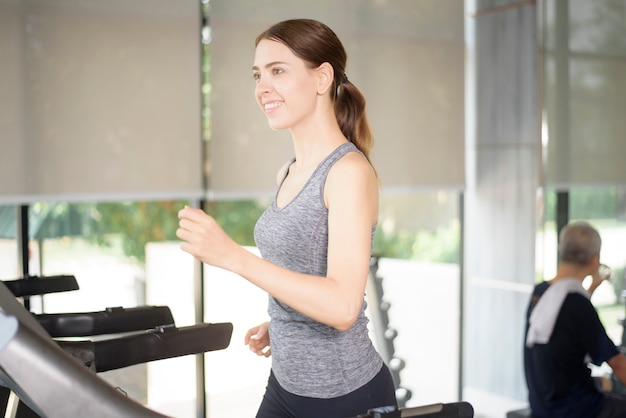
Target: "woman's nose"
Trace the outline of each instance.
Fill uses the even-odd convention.
[[[265,78],[259,78],[257,81],[255,89],[257,95],[261,95],[270,91],[271,87],[270,85]]]

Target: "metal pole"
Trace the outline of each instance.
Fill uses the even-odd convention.
[[[22,276],[27,279],[30,275],[29,270],[29,234],[28,205],[18,205],[16,212],[16,234],[18,249],[19,264]],[[30,298],[27,296],[23,298],[24,306],[27,310],[30,310]]]
[[[204,353],[200,353],[196,355],[196,414],[197,418],[205,418],[207,415],[206,378],[206,370]],[[200,260],[195,260],[194,277],[194,300],[195,322],[198,324],[204,322],[204,314],[205,310],[204,297],[204,271],[203,264]],[[194,207],[204,208],[204,200],[200,200],[192,203]]]
[[[463,398],[463,381],[464,377],[463,370],[464,365],[463,358],[464,353],[463,349],[464,331],[464,283],[465,279],[464,268],[464,252],[465,248],[464,219],[464,193],[462,190],[459,194],[459,218],[460,222],[459,243],[459,318],[458,333],[459,337],[458,350],[458,379],[457,398],[460,402]]]

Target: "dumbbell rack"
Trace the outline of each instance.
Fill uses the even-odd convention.
[[[368,282],[368,295],[370,315],[373,325],[378,349],[385,362],[389,367],[394,381],[396,397],[398,402],[399,407],[405,407],[407,401],[411,398],[412,394],[410,390],[401,386],[400,372],[405,366],[405,361],[395,356],[394,340],[397,336],[397,331],[390,326],[389,315],[390,303],[384,300],[383,278],[378,275],[378,257],[372,257],[370,263],[370,272]]]

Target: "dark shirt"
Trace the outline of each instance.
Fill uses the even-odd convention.
[[[535,344],[532,348],[524,347],[524,367],[529,396],[529,401],[534,418],[578,418],[597,417],[604,405],[604,395],[596,386],[585,360],[588,354],[592,363],[600,365],[620,352],[607,335],[595,309],[588,298],[578,293],[571,293],[566,296],[557,318],[553,332],[547,344]],[[551,284],[543,282],[535,287],[528,308],[526,318],[526,335],[529,327],[528,321],[533,308],[539,299]]]

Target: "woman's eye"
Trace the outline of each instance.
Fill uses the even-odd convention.
[[[258,80],[260,78],[260,74],[258,73],[253,73],[252,76],[254,80]]]
[[[273,74],[276,75],[283,73],[283,70],[280,68],[273,68],[272,71]]]

